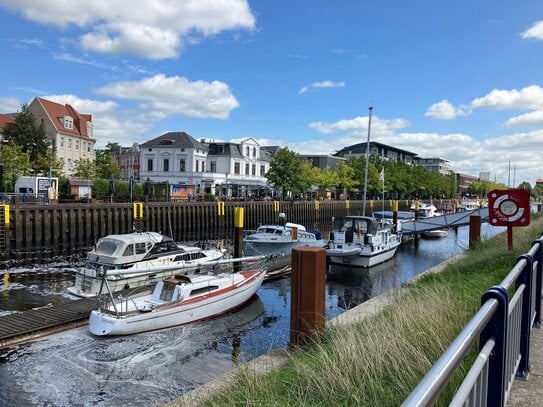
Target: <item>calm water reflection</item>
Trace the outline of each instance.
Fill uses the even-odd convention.
[[[85,327],[56,334],[35,342],[4,351],[0,359],[0,402],[4,405],[45,405],[66,406],[83,405],[106,406],[114,405],[135,406],[157,405],[171,400],[246,361],[277,348],[285,348],[289,342],[290,278],[267,282],[259,291],[257,299],[241,311],[212,320],[172,329],[118,338],[97,338],[90,335]],[[327,278],[326,301],[326,317],[330,318],[380,293],[398,285],[425,270],[463,251],[467,245],[469,230],[465,227],[451,232],[447,238],[436,240],[421,240],[419,246],[408,245],[402,246],[393,260],[371,270],[332,269]],[[0,294],[0,313],[73,300],[64,294],[66,287],[73,284],[73,277],[67,265],[60,264],[54,267],[12,270],[8,287],[3,285]],[[483,236],[493,234],[499,230],[485,226],[482,231]]]

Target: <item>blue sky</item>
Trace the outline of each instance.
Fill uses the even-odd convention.
[[[543,178],[542,154],[543,136],[543,2],[539,0],[418,1],[302,0],[293,1],[237,0],[96,0],[92,1],[0,0],[0,40],[2,51],[0,83],[0,113],[14,112],[37,96],[72,105],[82,113],[92,114],[97,148],[114,141],[126,146],[146,141],[168,131],[185,131],[197,139],[237,141],[251,136],[264,145],[281,145],[303,154],[331,154],[347,145],[367,141],[368,106],[374,105],[371,139],[425,156],[449,159],[455,171],[478,176],[480,171],[490,171],[492,179],[511,184]]]

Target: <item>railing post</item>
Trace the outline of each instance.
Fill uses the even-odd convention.
[[[532,304],[532,295],[533,289],[532,285],[533,265],[534,261],[532,256],[527,254],[517,257],[517,262],[523,259],[526,260],[526,265],[516,282],[516,289],[518,290],[523,283],[525,287],[522,299],[521,332],[519,333],[520,337],[520,354],[521,358],[519,364],[516,374],[516,377],[521,378],[527,378],[529,370],[529,360],[530,338],[532,318],[533,313]]]
[[[543,240],[535,240],[532,245],[538,245],[539,247],[534,261],[537,261],[537,267],[536,278],[535,285],[536,283],[535,292],[536,293],[535,300],[535,310],[534,327],[539,328],[541,327],[541,300],[542,296],[543,266]]]
[[[506,340],[507,334],[507,326],[509,302],[507,290],[503,287],[499,286],[493,286],[484,293],[481,300],[481,305],[490,299],[494,299],[498,301],[498,308],[495,314],[481,333],[479,342],[481,351],[489,338],[493,338],[496,343],[494,350],[489,360],[488,388],[493,390],[488,392],[487,406],[503,406],[505,399],[505,392],[506,388],[505,379]]]

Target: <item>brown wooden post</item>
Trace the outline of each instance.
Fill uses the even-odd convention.
[[[325,297],[326,275],[326,252],[324,248],[314,247],[300,247],[292,249],[291,304],[290,341],[290,346],[295,346],[307,344],[312,338],[321,334],[324,328],[325,322]]]
[[[392,203],[392,207],[393,217],[392,221],[393,225],[393,231],[396,232],[398,223],[398,209],[399,205],[398,204],[398,200],[393,200]]]
[[[469,247],[470,249],[474,249],[480,241],[481,216],[477,215],[471,215],[470,217],[469,230]]]

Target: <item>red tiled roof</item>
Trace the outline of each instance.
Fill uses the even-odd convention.
[[[536,180],[536,184],[543,184],[543,178],[538,179]]]
[[[8,124],[15,124],[15,120],[13,116],[8,115],[4,114],[0,114],[0,132],[1,132],[5,125]]]
[[[72,134],[88,138],[86,122],[92,122],[92,115],[86,114],[81,114],[70,105],[68,104],[64,105],[41,98],[38,98],[41,104],[51,119],[57,130],[61,133],[68,134]],[[65,129],[63,119],[65,116],[69,116],[73,118],[73,129]]]

